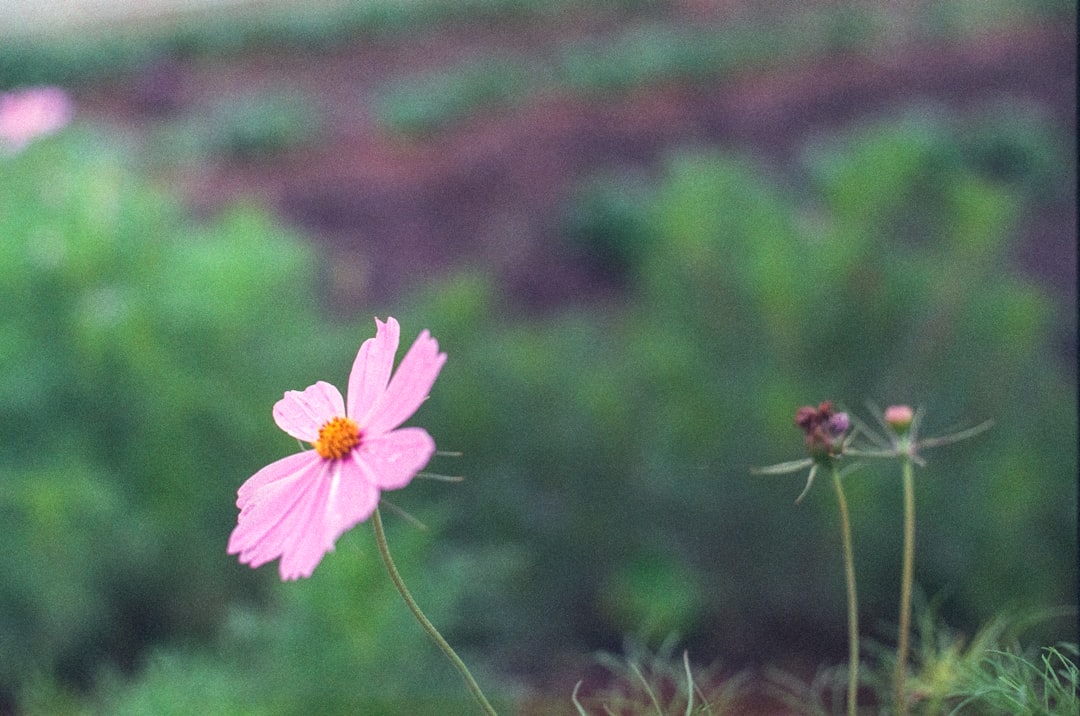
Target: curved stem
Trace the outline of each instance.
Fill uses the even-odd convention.
[[[416,619],[462,675],[469,689],[487,716],[497,716],[496,712],[485,697],[477,683],[464,663],[420,609],[404,583],[390,555],[379,510],[377,507],[373,514],[373,522],[376,540],[382,558],[392,581]]]
[[[834,466],[832,470],[833,481],[838,501],[841,524],[847,595],[849,650],[848,687],[847,696],[847,716],[855,716],[857,711],[857,698],[859,662],[858,606],[854,566],[854,560],[849,513],[841,482],[839,470]]]
[[[909,641],[913,579],[915,523],[914,471],[911,458],[905,458],[903,463],[904,537],[897,657],[894,679],[894,696],[897,713],[901,716],[907,715],[907,702],[904,691]]]

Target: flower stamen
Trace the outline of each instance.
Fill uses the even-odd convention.
[[[312,444],[315,450],[323,459],[339,459],[344,457],[355,447],[360,444],[361,438],[359,427],[355,421],[345,417],[334,417],[322,426],[319,431],[319,438]]]

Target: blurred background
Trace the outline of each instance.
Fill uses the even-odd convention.
[[[466,476],[461,485],[422,480],[386,497],[429,528],[387,515],[392,551],[417,598],[508,713],[571,713],[568,695],[596,652],[674,640],[696,660],[734,671],[771,664],[800,674],[845,659],[845,611],[834,497],[819,487],[795,507],[805,476],[754,477],[749,468],[803,456],[794,409],[829,398],[870,419],[865,402],[920,405],[927,436],[994,419],[990,433],[930,453],[918,476],[917,586],[950,626],[968,635],[992,617],[1077,603],[1075,3],[1065,0],[916,0],[783,3],[749,0],[394,0],[271,2],[34,3],[0,0],[0,91],[58,85],[75,112],[68,127],[0,154],[0,714],[468,714],[468,694],[400,602],[381,566],[367,523],[346,534],[309,580],[281,585],[274,563],[255,572],[225,554],[238,486],[258,468],[297,449],[270,417],[281,393],[324,379],[343,387],[358,345],[374,333],[373,316],[397,316],[405,343],[428,327],[450,358],[429,400],[413,420],[459,457],[436,457],[432,472]],[[890,645],[898,607],[901,499],[897,466],[871,464],[848,479],[865,634]],[[1027,635],[1040,644],[1075,638],[1075,618],[1042,621]]]

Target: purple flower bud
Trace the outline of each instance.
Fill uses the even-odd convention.
[[[828,419],[827,425],[828,429],[834,437],[839,437],[846,433],[850,427],[850,420],[847,413],[840,412],[833,415]]]
[[[831,401],[823,401],[817,407],[805,406],[798,409],[794,421],[804,431],[807,451],[815,461],[827,461],[840,455],[844,451],[843,437],[850,427],[850,421],[847,413],[835,413]]]

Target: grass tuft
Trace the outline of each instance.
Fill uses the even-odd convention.
[[[745,694],[746,673],[722,678],[718,665],[714,664],[704,668],[693,668],[687,651],[677,658],[673,653],[674,641],[668,640],[654,653],[636,645],[629,645],[625,656],[601,654],[596,659],[603,672],[603,685],[591,690],[587,696],[582,694],[584,682],[579,682],[572,693],[571,700],[578,716],[716,716],[739,713],[739,701]]]

